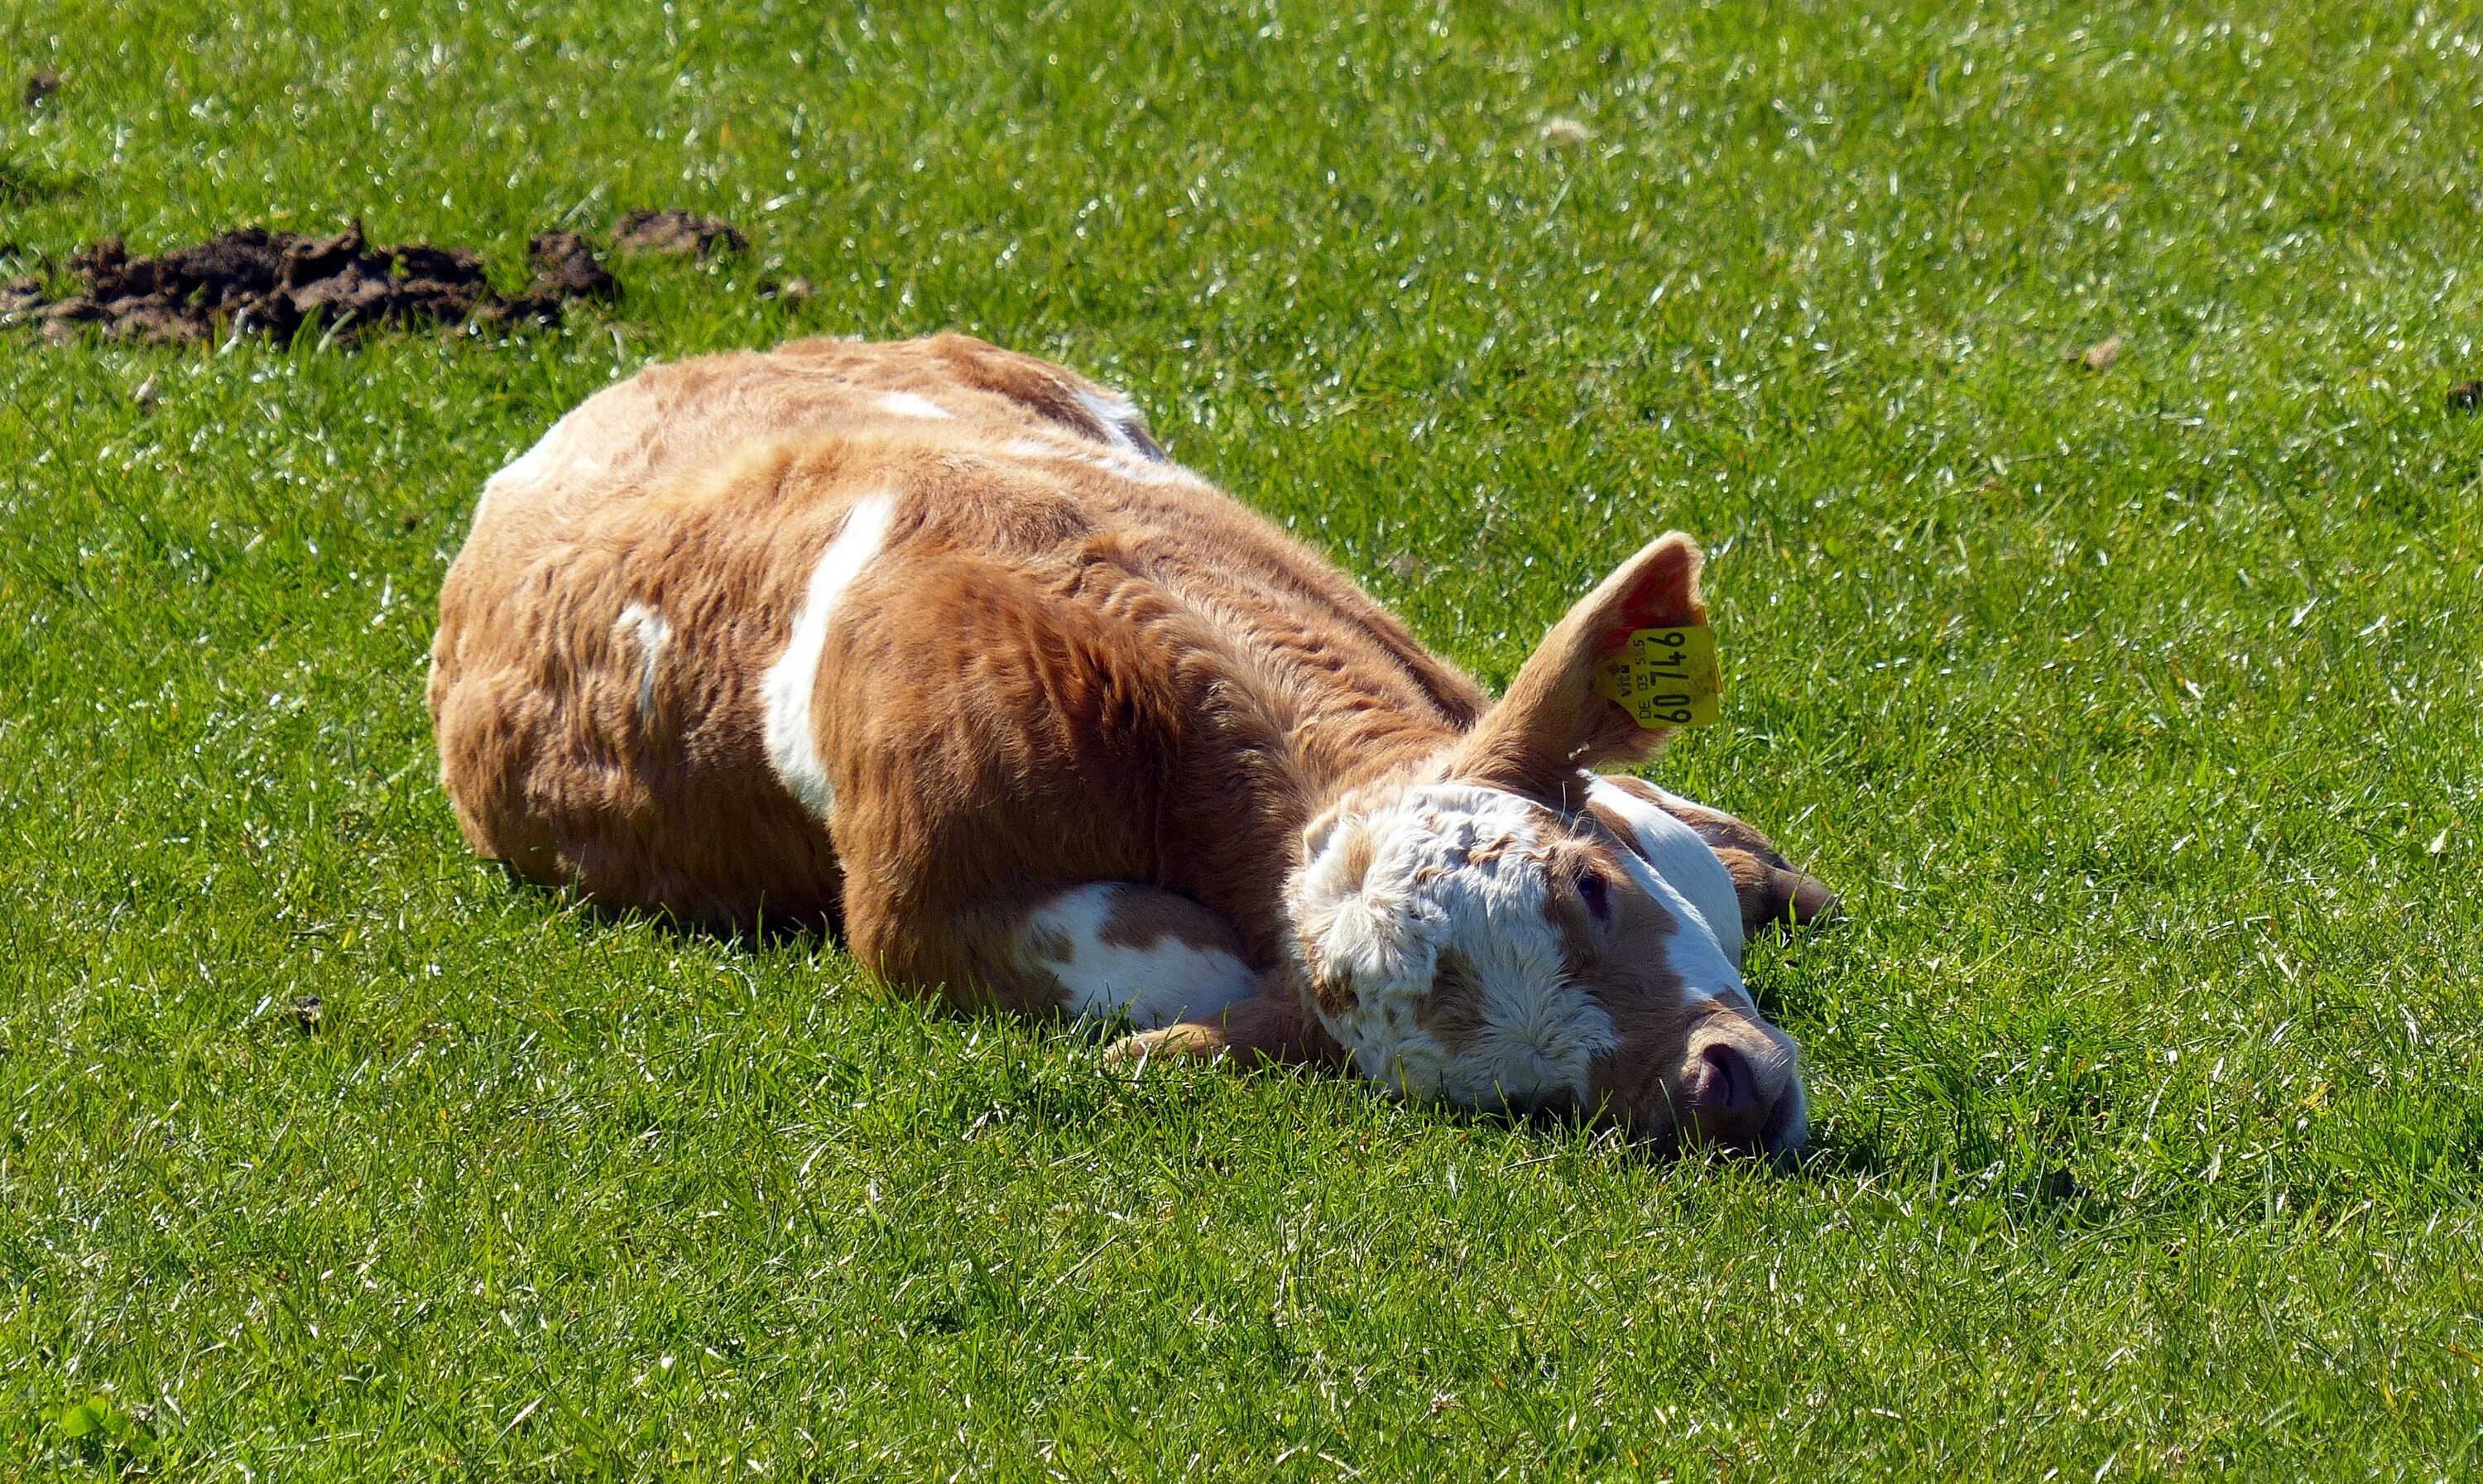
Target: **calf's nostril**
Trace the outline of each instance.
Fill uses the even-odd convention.
[[[1698,1111],[1717,1114],[1737,1113],[1754,1109],[1760,1101],[1756,1076],[1747,1058],[1740,1051],[1727,1044],[1714,1043],[1701,1051],[1698,1083],[1691,1099]]]

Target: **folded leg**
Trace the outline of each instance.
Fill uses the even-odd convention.
[[[1145,884],[1107,881],[976,900],[943,912],[918,905],[900,912],[864,892],[848,891],[848,929],[855,953],[890,983],[941,991],[957,1005],[1099,1020],[1126,1019],[1146,1030],[1216,1014],[1255,994],[1262,976],[1246,963],[1239,937],[1224,917],[1188,899]]]
[[[1297,1000],[1287,994],[1260,994],[1215,1013],[1123,1038],[1107,1052],[1109,1064],[1126,1067],[1157,1059],[1218,1060],[1228,1057],[1241,1064],[1270,1062],[1290,1065],[1314,1064],[1341,1071],[1348,1060],[1341,1047]]]
[[[1261,977],[1243,962],[1242,941],[1229,922],[1206,907],[1161,888],[1127,882],[1101,882],[1066,888],[1032,906],[1020,932],[1020,953],[1030,973],[1047,975],[1058,985],[1063,1011],[1081,1020],[1124,1017],[1145,1030],[1215,1015],[1252,995]]]

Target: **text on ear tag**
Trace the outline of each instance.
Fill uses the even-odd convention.
[[[1722,679],[1713,630],[1705,626],[1636,629],[1620,651],[1601,665],[1595,676],[1595,693],[1623,705],[1642,729],[1712,725],[1720,722]]]

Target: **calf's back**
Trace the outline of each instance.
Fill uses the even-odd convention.
[[[590,398],[488,484],[467,541],[445,579],[429,694],[446,786],[468,842],[536,881],[572,885],[608,908],[659,910],[709,924],[838,919],[884,973],[929,982],[976,970],[893,932],[898,919],[1089,879],[1154,882],[1221,912],[1262,965],[1276,953],[1278,869],[1302,823],[1304,779],[1414,758],[1475,721],[1486,698],[1316,555],[1163,457],[1126,399],[1050,364],[955,335],[895,345],[825,341],[654,366]]]

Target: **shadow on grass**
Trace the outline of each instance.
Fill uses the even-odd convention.
[[[1489,1129],[1525,1137],[1547,1147],[1546,1158],[1558,1153],[1557,1143],[1574,1143],[1581,1155],[1614,1150],[1654,1165],[1693,1159],[1763,1165],[1787,1178],[1873,1178],[1900,1168],[1882,1154],[1876,1141],[1823,1141],[1794,1153],[1771,1155],[1684,1144],[1671,1137],[1632,1136],[1596,1119],[1594,1110],[1567,1103],[1537,1107],[1471,1107],[1443,1102],[1426,1106],[1425,1112],[1452,1126]],[[606,910],[569,888],[529,880],[505,861],[497,861],[498,874],[520,897],[618,928],[638,927],[739,953],[844,949],[841,922],[832,914],[769,916],[763,913],[753,922],[722,925],[691,919],[662,909]],[[885,1000],[966,1023],[1002,1023],[1088,1047],[1108,1043],[1137,1028],[1119,1018],[1021,1017],[986,1008],[967,1008],[889,986],[857,964],[860,977]],[[1375,1100],[1390,1097],[1385,1089],[1342,1068],[1262,1059],[1254,1064],[1218,1063],[1218,1075],[1325,1080],[1365,1086]],[[1807,938],[1841,919],[1831,917],[1805,928],[1778,928],[1778,938]],[[1136,1070],[1117,1069],[1108,1074],[1115,1081],[1135,1082],[1159,1066],[1142,1062]],[[1774,1011],[1776,995],[1756,996],[1763,1013]]]
[[[841,921],[827,914],[812,916],[761,914],[754,922],[719,925],[683,917],[666,909],[607,909],[565,887],[548,885],[526,878],[506,861],[491,861],[504,882],[520,897],[541,903],[559,912],[574,913],[617,928],[640,925],[662,934],[741,951],[764,951],[843,946]]]

